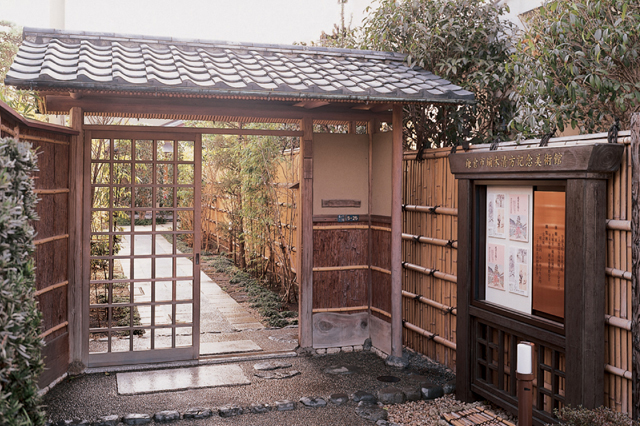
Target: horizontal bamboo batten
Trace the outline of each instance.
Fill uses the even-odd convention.
[[[56,326],[49,329],[37,336],[41,339],[42,339],[58,330],[59,330],[68,326],[68,321],[64,321],[64,322]]]
[[[63,188],[61,189],[35,189],[34,192],[37,195],[52,195],[65,193],[69,193],[71,191],[67,188]]]
[[[415,271],[421,273],[425,275],[433,276],[450,282],[457,283],[457,278],[455,275],[449,274],[444,273],[437,270],[424,267],[410,263],[404,262],[402,264],[403,268]]]
[[[417,300],[423,303],[438,309],[446,313],[450,313],[457,316],[457,308],[448,306],[427,298],[423,296],[416,294],[403,290],[402,293],[403,297],[410,299]]]
[[[607,220],[606,228],[609,230],[632,231],[631,222],[632,221],[626,220],[619,220],[609,219],[611,220]]]
[[[457,347],[455,343],[441,337],[406,321],[403,321],[403,326],[408,329],[420,334],[435,342],[439,343],[451,349],[456,350]]]
[[[17,135],[16,134],[15,130],[3,124],[0,124],[0,130],[9,134],[13,136]]]
[[[314,232],[316,230],[365,230],[369,229],[369,225],[335,225],[331,226],[314,226],[313,228]]]
[[[415,235],[403,233],[402,238],[409,241],[416,241],[422,243],[435,245],[444,247],[448,247],[457,248],[458,246],[457,241],[453,240],[447,240],[441,239],[422,236]]]
[[[64,281],[47,287],[42,289],[35,292],[34,295],[36,297],[53,290],[62,287],[67,286],[69,282],[68,281]]]
[[[632,380],[632,372],[618,367],[613,366],[609,364],[605,364],[605,371],[614,375],[620,377],[630,380]]]
[[[22,140],[26,140],[38,142],[42,142],[56,144],[65,145],[69,145],[71,144],[67,141],[58,140],[44,137],[34,136],[30,135],[20,134],[19,137]]]
[[[319,267],[315,267],[313,268],[313,272],[317,272],[340,271],[357,270],[370,269],[369,265],[350,265],[348,266],[339,266]]]
[[[605,271],[606,275],[616,278],[620,278],[628,280],[632,280],[632,273],[630,272],[617,269],[613,268],[606,268]]]
[[[356,306],[352,307],[332,308],[317,308],[312,310],[313,313],[336,312],[349,312],[356,311],[369,310],[368,306]]]
[[[402,209],[406,211],[413,211],[426,213],[439,214],[454,216],[458,215],[458,208],[451,208],[436,206],[424,206],[403,204]]]
[[[375,266],[371,266],[370,269],[373,271],[375,271],[386,274],[391,275],[391,271],[386,269]]]
[[[381,231],[386,232],[391,232],[391,228],[379,226],[371,226],[370,228],[373,230]]]
[[[372,306],[371,309],[371,311],[380,314],[389,318],[391,318],[391,314],[379,308]]]
[[[632,324],[631,320],[621,318],[610,315],[605,315],[605,323],[608,325],[631,331]]]
[[[54,236],[42,239],[36,240],[34,241],[34,245],[41,245],[50,242],[63,239],[69,238],[69,234],[64,234],[62,235]]]

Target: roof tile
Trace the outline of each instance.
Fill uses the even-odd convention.
[[[351,99],[355,96],[366,96],[369,100],[430,102],[446,100],[452,102],[469,101],[474,98],[471,93],[423,69],[406,67],[403,54],[303,46],[288,46],[197,40],[182,40],[169,37],[152,38],[143,36],[30,29],[25,29],[23,42],[6,79],[7,84],[30,87],[46,87],[53,84],[70,88],[89,81],[120,90],[136,90],[140,86],[170,91],[192,90],[196,87],[211,95],[231,89],[264,95],[268,92],[283,92],[290,96],[312,99],[316,96],[328,99]]]

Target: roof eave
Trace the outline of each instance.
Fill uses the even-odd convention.
[[[400,103],[450,104],[459,105],[466,104],[471,105],[476,103],[474,95],[459,95],[455,98],[443,96],[423,97],[374,95],[369,94],[365,95],[297,92],[284,92],[251,90],[217,89],[215,91],[194,87],[135,86],[87,82],[57,82],[53,81],[41,82],[26,81],[10,77],[5,77],[5,84],[28,90],[43,90],[50,89],[58,91],[69,91],[78,90],[103,92],[107,91],[135,93],[183,95],[217,98],[237,97],[272,100],[318,100],[344,102],[367,102]]]

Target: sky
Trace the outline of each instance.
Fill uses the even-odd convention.
[[[212,40],[264,43],[291,44],[295,42],[307,42],[318,39],[322,31],[330,33],[334,24],[340,21],[340,5],[338,0],[43,0],[0,0],[0,20],[8,20],[20,26],[51,28],[50,12],[54,4],[65,3],[65,30],[104,32]],[[374,0],[347,0],[345,7],[345,22],[351,21],[353,27],[360,24],[367,6],[377,4]]]

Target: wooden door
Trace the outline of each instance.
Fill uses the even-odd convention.
[[[90,366],[96,366],[196,359],[199,353],[200,269],[200,219],[201,143],[200,135],[187,135],[174,132],[160,133],[143,133],[138,131],[85,131],[85,142],[90,148],[85,151],[85,260],[84,275],[87,285],[86,306],[84,318]]]

